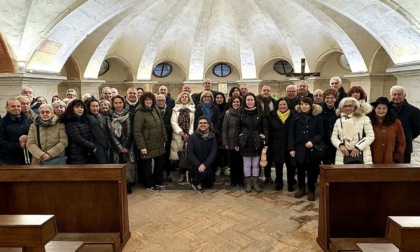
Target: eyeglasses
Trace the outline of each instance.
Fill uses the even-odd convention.
[[[39,111],[40,114],[49,114],[52,112],[48,111]]]
[[[287,93],[297,93],[297,91],[287,91]]]
[[[332,82],[329,84],[339,84],[339,82]]]
[[[211,96],[203,96],[203,98],[211,98]]]
[[[343,108],[353,108],[355,106],[353,105],[344,105]]]

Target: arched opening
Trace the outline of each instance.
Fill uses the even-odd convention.
[[[13,73],[15,72],[9,50],[6,43],[3,38],[1,32],[0,34],[0,73]]]
[[[62,76],[66,76],[67,78],[67,80],[80,80],[81,78],[79,67],[76,61],[73,56],[70,56],[67,60],[62,69],[60,72],[61,77]]]

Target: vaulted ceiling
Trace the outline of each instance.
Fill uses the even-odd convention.
[[[154,66],[163,61],[174,61],[186,74],[186,80],[202,80],[208,68],[216,62],[223,61],[236,67],[241,79],[258,79],[259,72],[266,62],[276,59],[284,59],[292,64],[296,72],[300,72],[300,58],[307,58],[306,71],[314,71],[326,55],[332,52],[338,52],[345,55],[352,73],[369,72],[374,57],[378,50],[383,48],[395,66],[420,63],[420,1],[407,0],[135,0],[59,0],[0,0],[0,31],[17,71],[37,73],[58,74],[71,56],[78,66],[83,79],[96,79],[101,65],[105,58],[116,57],[124,61],[136,80],[150,80]]]

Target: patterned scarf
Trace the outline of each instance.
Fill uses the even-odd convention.
[[[350,144],[355,134],[353,115],[354,114],[347,115],[343,113],[341,115],[342,133],[343,141],[346,147],[347,148],[351,150],[355,147]]]
[[[183,108],[179,110],[178,124],[184,133],[188,134],[190,125],[190,110],[187,108]]]
[[[120,137],[122,133],[122,124],[128,119],[129,115],[129,110],[130,108],[128,104],[127,104],[122,112],[119,113],[117,112],[113,109],[110,110],[110,115],[112,119],[111,125],[115,136]]]

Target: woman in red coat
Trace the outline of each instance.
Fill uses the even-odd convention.
[[[371,103],[374,109],[367,115],[371,120],[375,136],[375,138],[371,146],[373,164],[383,164],[402,163],[404,159],[405,139],[403,128],[399,119],[391,113],[390,108],[391,105],[386,97],[379,97],[376,101]]]

